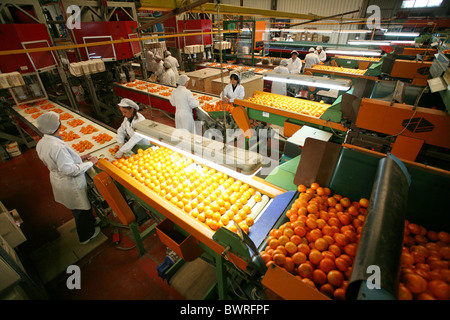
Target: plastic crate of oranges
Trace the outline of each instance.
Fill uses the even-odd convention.
[[[269,199],[247,184],[206,166],[197,164],[192,160],[170,149],[163,147],[153,147],[145,150],[140,149],[137,154],[130,157],[112,161],[115,166],[138,181],[143,185],[159,196],[185,212],[190,217],[207,226],[214,231],[223,226],[237,233],[236,227],[232,221],[236,222],[248,234],[254,221],[261,210],[260,206],[265,205]]]
[[[342,73],[349,74],[359,75],[363,75],[368,71],[366,70],[358,69],[354,69],[341,67],[337,67],[321,65],[314,65],[313,64],[312,69],[317,70],[322,70],[326,71]]]
[[[246,98],[247,101],[258,104],[278,109],[291,112],[305,115],[313,117],[320,118],[325,111],[329,106],[321,101],[322,102],[318,102],[310,101],[299,99],[267,93],[255,93],[253,97]]]

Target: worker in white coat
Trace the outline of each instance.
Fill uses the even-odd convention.
[[[309,49],[309,53],[305,56],[305,68],[310,68],[314,65],[316,65],[320,64],[319,56],[315,53],[315,49],[312,47]]]
[[[230,74],[230,82],[229,84],[225,86],[224,90],[221,92],[220,97],[225,99],[225,103],[234,103],[235,98],[236,99],[243,99],[245,95],[245,91],[244,87],[240,84],[240,77],[238,73],[234,73]]]
[[[288,68],[291,74],[297,74],[301,72],[302,68],[302,63],[300,59],[298,57],[298,52],[295,50],[294,49],[291,53],[291,59],[288,59],[288,64],[287,68]]]
[[[163,66],[164,71],[161,77],[161,84],[171,86],[176,86],[176,77],[173,71],[171,63],[168,61],[164,61]]]
[[[164,71],[163,66],[163,60],[161,56],[157,54],[154,57],[155,63],[153,67],[153,72],[156,76],[158,81],[160,82]]]
[[[287,89],[286,82],[278,81],[272,81],[271,93],[283,95],[287,95]],[[280,66],[275,67],[273,70],[274,72],[284,74],[289,74],[289,70],[287,67],[288,63],[289,62],[285,59],[280,62]]]
[[[136,134],[133,128],[133,125],[146,119],[142,114],[138,112],[139,106],[133,101],[127,98],[123,98],[118,105],[124,117],[124,119],[121,125],[118,129],[116,139],[119,146],[119,150],[115,153],[115,158],[119,159],[125,154],[131,152],[133,148],[142,146],[143,147],[149,146],[150,142],[146,139],[141,137]]]
[[[145,50],[144,55],[145,59],[147,72],[148,72],[150,76],[153,74],[153,70],[154,66],[156,63],[154,60],[154,55],[150,50],[146,49]]]
[[[325,62],[327,58],[326,52],[324,51],[322,46],[317,46],[315,53],[318,55],[319,59],[321,62]]]
[[[199,106],[199,101],[194,98],[193,94],[190,90],[186,88],[186,83],[191,79],[184,74],[178,78],[177,82],[177,88],[173,90],[170,97],[170,104],[176,108],[175,117],[175,127],[178,129],[185,129],[191,133],[196,134],[195,122],[193,115],[193,110]]]
[[[178,69],[180,66],[177,59],[174,57],[172,55],[170,51],[166,50],[164,54],[165,56],[165,60],[163,61],[167,61],[171,64],[175,77],[175,81],[177,80],[179,76]]]
[[[81,157],[67,144],[62,140],[59,134],[59,130],[61,125],[59,114],[55,112],[51,111],[40,116],[37,120],[37,127],[43,134],[43,138],[36,144],[36,149],[38,156],[50,172],[50,179],[55,201],[63,205],[72,211],[75,221],[78,237],[81,244],[86,244],[100,233],[100,227],[96,226],[96,219],[94,218],[90,202],[87,195],[87,185],[85,172],[97,163],[98,158],[85,155]]]

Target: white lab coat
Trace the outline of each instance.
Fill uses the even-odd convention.
[[[287,95],[287,93],[286,82],[274,81],[272,81],[271,93],[283,95]],[[289,74],[289,70],[287,67],[283,66],[278,66],[273,69],[274,72],[279,73]]]
[[[138,144],[145,145],[150,145],[149,141],[135,134],[133,127],[133,125],[141,121],[145,120],[144,116],[138,112],[135,118],[130,122],[125,116],[121,125],[118,129],[116,139],[118,144],[120,148],[118,152],[125,154],[131,151],[134,146]]]
[[[172,69],[171,68],[164,71],[164,72],[161,77],[161,84],[166,85],[172,86],[176,86],[176,77]]]
[[[195,126],[192,109],[199,107],[199,101],[195,99],[192,92],[184,86],[180,85],[175,89],[173,90],[170,97],[170,104],[176,108],[175,117],[175,125],[177,129],[185,129],[194,134],[196,133]]]
[[[294,61],[292,58],[288,59],[288,64],[287,68],[288,68],[291,74],[293,74],[300,73],[302,69],[302,64],[301,60],[297,57]]]
[[[175,81],[177,80],[179,76],[178,72],[178,68],[180,67],[177,59],[171,55],[167,57],[166,56],[165,61],[167,61],[171,64],[172,68],[171,69],[173,70],[175,77]]]
[[[316,65],[320,63],[319,57],[316,53],[310,52],[312,53],[308,53],[305,57],[305,68],[310,68],[313,66],[311,65]]]
[[[161,81],[161,77],[164,72],[163,63],[162,59],[161,61],[158,62],[154,61],[153,62],[151,65],[152,67],[151,71],[156,75],[159,81]]]
[[[316,49],[315,54],[318,55],[319,59],[321,62],[325,62],[327,58],[326,53],[323,49],[320,53],[320,55]]]
[[[50,179],[55,201],[62,204],[70,210],[87,210],[92,207],[87,196],[87,184],[85,176],[85,172],[93,166],[93,163],[89,161],[83,163],[79,155],[73,150],[60,138],[50,135],[44,134],[43,138],[37,143],[36,148],[39,157],[50,171]]]
[[[245,90],[243,86],[239,84],[238,83],[234,91],[231,83],[227,84],[229,85],[226,85],[223,91],[220,95],[221,99],[223,97],[228,97],[230,101],[230,103],[234,103],[234,100],[237,99],[243,99],[245,95]]]

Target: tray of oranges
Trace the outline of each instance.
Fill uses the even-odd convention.
[[[262,209],[270,200],[268,196],[261,193],[249,185],[212,168],[199,164],[179,153],[167,148],[154,146],[145,150],[140,149],[135,155],[112,161],[112,164],[141,183],[145,187],[166,201],[184,212],[188,218],[195,220],[214,231],[223,226],[237,233],[237,229],[234,223],[238,224],[246,234],[251,233],[251,228],[257,220]]]

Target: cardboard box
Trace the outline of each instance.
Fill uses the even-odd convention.
[[[0,235],[8,242],[10,246],[14,248],[26,241],[26,238],[19,226],[17,225],[15,220],[12,215],[11,212],[7,211],[0,214]],[[19,213],[14,213],[17,215]]]
[[[0,256],[0,291],[4,290],[20,280],[19,274]],[[15,260],[17,257],[14,251],[5,239],[0,236],[0,245],[6,252],[9,255]]]

